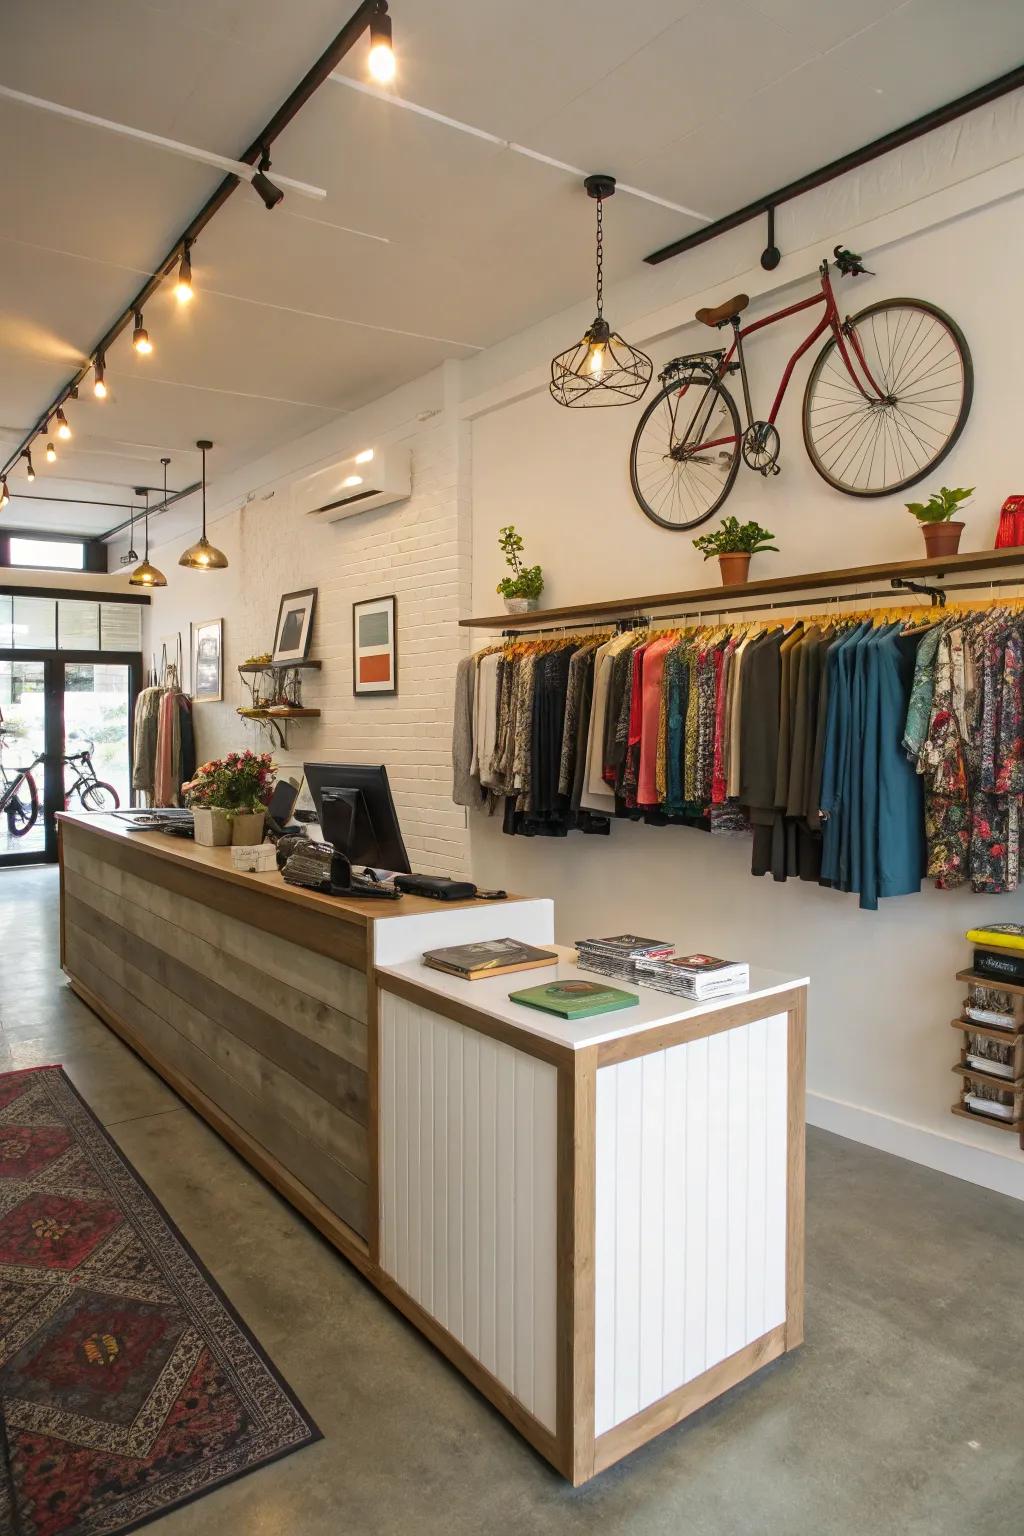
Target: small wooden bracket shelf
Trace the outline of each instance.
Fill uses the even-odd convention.
[[[950,1020],[950,1025],[964,1036],[960,1056],[951,1069],[961,1080],[961,1097],[950,1107],[953,1114],[993,1128],[1017,1134],[1024,1151],[1024,985],[985,976],[969,968],[956,972],[956,979],[968,983],[968,995],[964,1000],[961,1017]],[[1012,1004],[1012,1011],[1007,1012],[1008,1027],[1004,1028],[967,1017],[967,1009],[971,1003],[970,988],[983,988],[987,991],[1004,993]],[[1004,1118],[967,1104],[966,1095],[972,1091],[972,1085],[999,1092],[1012,1107],[1011,1117]],[[999,1059],[1010,1072],[1008,1077],[973,1064],[968,1058],[988,1060],[979,1050],[970,1051],[970,1035],[995,1044],[1002,1049]]]
[[[300,698],[300,679],[295,676],[293,690],[289,691],[287,674],[308,670],[321,670],[322,662],[318,659],[284,662],[249,662],[239,665],[237,670],[250,694],[252,704],[237,708],[240,717],[267,731],[268,736],[283,749],[287,749],[289,722],[320,717],[321,709],[301,707],[298,703],[284,705],[284,701],[291,697]],[[256,678],[270,679],[266,689],[259,688]]]
[[[488,629],[523,628],[544,623],[581,622],[647,614],[653,610],[704,605],[714,612],[717,607],[750,597],[784,598],[791,593],[834,588],[864,582],[922,577],[945,578],[971,572],[1024,566],[1024,546],[968,552],[934,558],[878,563],[750,581],[740,586],[726,588],[720,584],[700,588],[594,601],[512,615],[508,613],[461,619],[460,627]]]

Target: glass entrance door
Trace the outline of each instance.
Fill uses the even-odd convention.
[[[0,661],[0,866],[57,859],[57,812],[64,809],[75,811],[108,811],[131,805],[131,723],[134,701],[141,683],[141,657],[67,652]]]

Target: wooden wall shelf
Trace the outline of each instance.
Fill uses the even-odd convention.
[[[522,628],[543,623],[645,614],[652,610],[704,604],[713,608],[716,599],[731,602],[749,597],[782,597],[795,592],[839,587],[857,583],[896,578],[937,580],[969,572],[1024,566],[1024,547],[963,552],[953,556],[871,564],[750,581],[742,586],[726,588],[720,584],[694,589],[605,600],[538,610],[524,614],[500,614],[459,620],[461,627],[488,629]]]
[[[312,660],[308,660],[277,663],[247,663],[238,666],[237,671],[241,674],[250,674],[307,669],[321,669],[323,662],[319,659]]]

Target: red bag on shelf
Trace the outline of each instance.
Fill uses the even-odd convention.
[[[1011,495],[1005,501],[1001,509],[999,523],[994,548],[1000,548],[1024,545],[1024,495]]]

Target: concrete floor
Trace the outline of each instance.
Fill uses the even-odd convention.
[[[57,965],[57,872],[39,868],[0,871],[0,1071],[59,1061],[194,1246],[325,1433],[325,1440],[163,1519],[165,1536],[376,1536],[376,1532],[418,1536],[570,1536],[599,1531],[606,1536],[857,1536],[898,1533],[902,1536],[1004,1536],[1020,1528],[1020,1487],[1024,1474],[1020,1374],[1024,1348],[1024,1205],[822,1132],[809,1133],[808,1344],[581,1490],[570,1490],[419,1336],[67,989]]]

